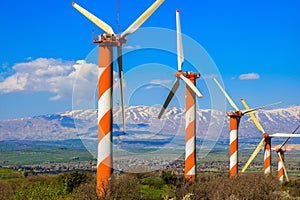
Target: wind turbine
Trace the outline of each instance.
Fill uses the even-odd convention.
[[[278,178],[280,182],[283,182],[283,175],[285,175],[287,181],[289,181],[288,174],[287,176],[287,172],[284,162],[285,158],[284,156],[284,152],[283,148],[291,137],[288,137],[280,146],[274,149],[274,148],[271,149],[275,150],[278,156]],[[295,134],[298,129],[299,129],[300,125],[291,133],[294,134]]]
[[[263,108],[274,105],[279,103],[277,103],[271,104],[256,108],[252,109],[248,109],[244,111],[240,110],[233,101],[230,97],[217,80],[218,79],[214,78],[213,79],[227,99],[230,104],[235,110],[236,111],[231,111],[226,113],[226,115],[230,117],[230,177],[235,177],[238,173],[238,129],[240,120],[242,116],[246,114]]]
[[[250,113],[250,116],[253,121],[259,130],[263,133],[263,137],[259,144],[258,144],[256,148],[252,154],[249,158],[245,165],[241,171],[242,174],[247,168],[262,148],[264,145],[264,173],[266,174],[270,174],[271,172],[271,138],[278,137],[288,137],[286,138],[295,137],[300,137],[300,134],[291,134],[283,133],[267,134],[253,113]],[[249,107],[243,98],[241,100],[246,109],[249,109]],[[283,164],[283,160],[281,159],[280,151],[278,155],[280,157],[279,158],[282,162]],[[297,129],[295,131],[298,129],[298,126]],[[287,142],[283,143],[284,144]]]
[[[112,106],[113,61],[113,47],[117,47],[120,84],[121,91],[123,124],[124,134],[126,133],[125,113],[124,102],[123,72],[122,59],[122,44],[126,42],[126,36],[135,32],[153,13],[165,0],[156,0],[150,7],[127,28],[124,32],[119,35],[115,34],[111,26],[110,26],[74,2],[71,5],[106,33],[98,35],[98,38],[92,41],[99,44],[98,85],[98,141],[97,176],[97,192],[99,196],[103,195],[104,190],[107,186],[113,172],[112,158]]]
[[[179,10],[177,8],[176,13],[176,18],[177,40],[177,52],[178,70],[175,74],[176,79],[168,96],[158,116],[159,120],[160,119],[170,102],[178,88],[180,83],[180,79],[186,83],[186,134],[185,157],[185,178],[193,182],[195,180],[196,172],[196,124],[195,119],[196,115],[195,96],[196,95],[202,98],[203,96],[196,87],[196,79],[200,78],[200,74],[196,72],[182,72],[182,66],[184,62],[184,56],[183,51],[181,30]]]

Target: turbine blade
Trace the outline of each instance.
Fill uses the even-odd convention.
[[[278,156],[280,159],[282,163],[283,168],[285,176],[287,181],[289,181],[289,180],[286,168],[284,163],[284,159],[283,161],[281,154],[278,152]]]
[[[72,6],[85,16],[87,18],[91,21],[106,33],[111,35],[114,34],[112,27],[107,24],[89,12],[74,2],[72,2]]]
[[[163,105],[162,109],[161,109],[159,114],[158,116],[159,120],[165,111],[170,102],[173,97],[179,86],[180,82],[179,78],[177,78],[174,83],[170,92],[169,93],[167,98]]]
[[[279,148],[282,149],[290,138],[289,136],[280,146]],[[298,130],[300,126],[299,124],[298,126],[292,133],[292,134],[296,133],[297,129]]]
[[[222,92],[225,96],[232,107],[237,111],[239,111],[238,107],[236,105],[227,93],[216,79],[217,78],[213,78],[213,79],[216,83]]]
[[[283,102],[278,102],[270,104],[269,104],[259,107],[251,109],[250,109],[243,111],[243,115],[244,114],[258,110],[260,110],[260,109],[268,107],[282,103]]]
[[[128,36],[126,35],[131,34],[133,33],[149,18],[157,9],[164,1],[165,0],[156,0],[141,16],[126,29],[121,35],[122,38]]]
[[[195,94],[201,98],[203,98],[203,96],[193,83],[190,81],[192,80],[190,80],[184,76],[185,75],[180,74],[180,77],[189,87],[191,89],[195,92]]]
[[[124,96],[124,87],[123,80],[124,82],[123,77],[123,71],[122,54],[122,46],[118,46],[117,50],[118,52],[118,59],[119,75],[120,87],[121,95],[121,99],[122,115],[123,129],[123,133],[124,135],[126,134],[126,130],[125,113]]]
[[[264,134],[265,132],[263,128],[256,117],[255,116],[252,112],[249,112],[251,118],[255,124],[258,129]],[[243,104],[246,109],[246,110],[250,110],[249,106],[248,105],[245,101],[246,100],[242,99],[241,100]]]
[[[180,17],[179,10],[176,10],[176,20],[177,36],[177,55],[178,67],[178,71],[181,71],[182,70],[182,66],[184,62],[184,56],[183,52],[182,37],[181,30]]]
[[[286,133],[273,133],[275,134],[270,134],[269,137],[277,137],[275,138],[280,137],[290,137],[295,138],[300,137],[300,134],[296,134]]]
[[[252,154],[249,158],[244,167],[242,168],[241,173],[245,172],[245,171],[256,156],[258,153],[262,148],[264,144],[264,137],[257,146],[253,153]]]

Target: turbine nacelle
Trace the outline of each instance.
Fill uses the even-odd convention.
[[[271,148],[277,152],[275,153],[283,153],[287,150],[283,150],[282,148],[277,147],[275,148]]]
[[[245,114],[240,110],[236,111],[230,111],[226,112],[226,116],[233,117],[241,117]]]
[[[185,72],[179,71],[174,73],[175,77],[180,78],[181,74],[182,75],[187,78],[189,79],[193,79],[200,78],[200,73],[196,72]]]
[[[111,34],[104,33],[104,34],[95,35],[97,36],[93,39],[93,43],[98,43],[103,45],[104,44],[109,44],[110,46],[114,46],[121,47],[122,45],[123,44],[127,42],[127,39],[114,34],[111,35]]]

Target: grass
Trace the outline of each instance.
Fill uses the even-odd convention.
[[[65,163],[72,159],[72,158],[77,157],[81,160],[89,160],[93,159],[93,157],[88,151],[84,150],[78,150],[59,148],[54,149],[52,148],[33,148],[35,149],[30,149],[26,151],[2,151],[1,154],[0,161],[0,165],[30,165],[55,162],[53,163]]]
[[[23,173],[17,171],[12,169],[4,168],[0,168],[0,180],[8,180],[20,178],[24,178],[24,177]]]
[[[12,173],[17,172],[15,170],[6,168],[0,168],[0,174]]]
[[[140,185],[140,189],[141,193],[149,195],[166,195],[167,193],[162,189],[152,187],[148,185]]]

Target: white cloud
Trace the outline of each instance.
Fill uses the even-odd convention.
[[[145,88],[146,89],[161,88],[164,88],[164,85],[168,84],[173,80],[161,80],[156,79],[152,80]]]
[[[51,96],[50,100],[58,100],[64,98],[72,98],[73,85],[76,78],[79,78],[80,85],[79,90],[81,89],[85,91],[88,85],[95,76],[97,80],[97,67],[93,64],[86,63],[85,61],[78,61],[75,63],[71,61],[64,61],[60,59],[46,58],[39,58],[34,60],[27,62],[15,64],[13,67],[15,73],[7,77],[0,82],[0,94],[4,94],[16,92],[41,92],[45,91],[54,93],[56,95],[52,97]],[[78,75],[80,71],[80,77]]]
[[[128,50],[137,49],[141,48],[141,45],[134,45],[136,46],[130,45],[124,45],[123,48]]]
[[[203,79],[212,79],[218,77],[216,75],[212,74],[208,75],[210,74],[206,74],[200,77]]]
[[[154,84],[168,84],[173,81],[171,80],[161,80],[155,79],[153,80],[149,83]]]
[[[79,101],[84,101],[93,99],[97,85],[98,77],[98,66],[94,64],[88,63],[87,63],[83,60],[79,60],[81,61],[77,61],[75,65],[73,66],[75,69],[70,76],[71,78],[72,76],[73,81],[71,84],[71,90],[70,90],[72,93],[72,88],[74,85],[73,92],[73,102],[76,103],[81,102]]]
[[[239,77],[240,80],[250,80],[259,79],[260,78],[259,74],[255,73],[249,73],[247,74],[241,74]]]
[[[150,90],[148,89],[158,88],[162,88],[162,86],[158,84],[154,84],[150,83],[144,88],[146,89]]]

